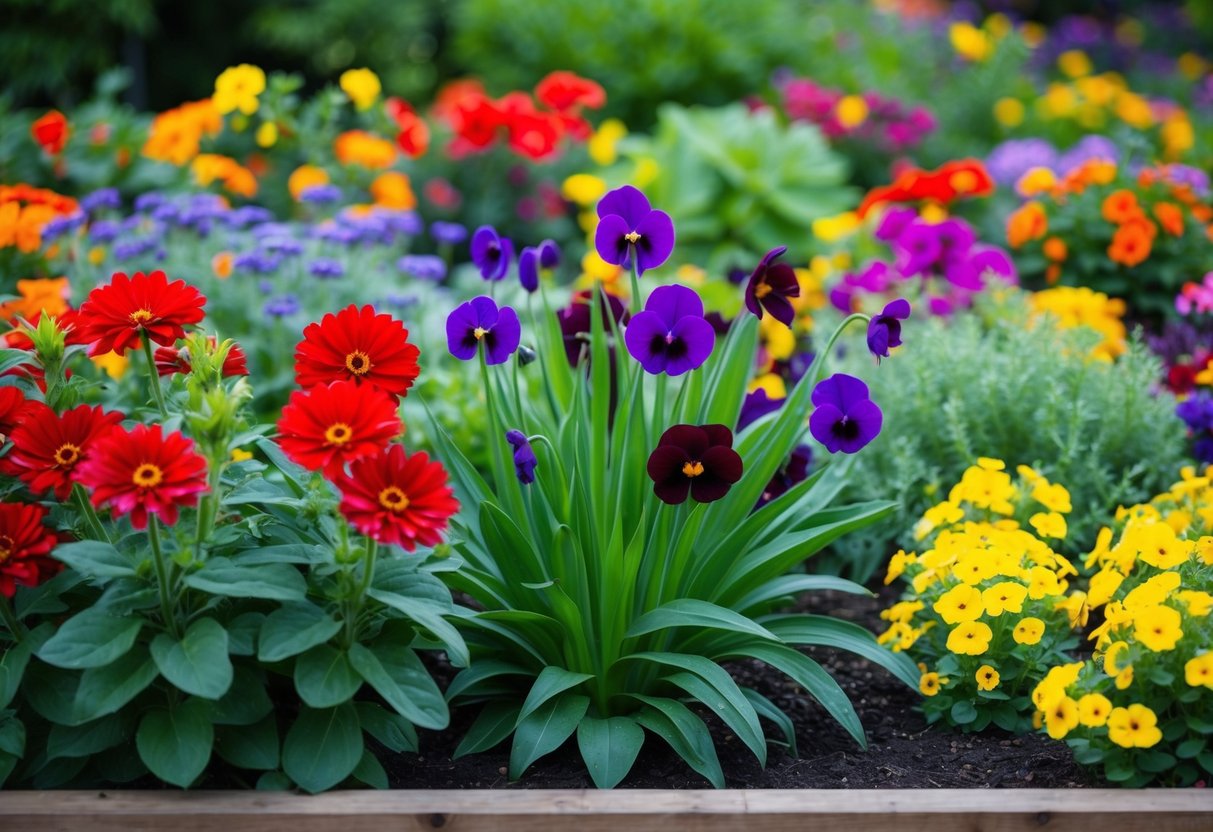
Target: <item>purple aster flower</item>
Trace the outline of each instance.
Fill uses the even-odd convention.
[[[50,242],[81,227],[88,218],[84,212],[78,211],[68,215],[54,217],[43,226],[41,233],[44,242]]]
[[[261,279],[258,283],[258,290],[263,294],[271,294],[275,289],[275,285],[273,281],[268,279]]]
[[[910,223],[898,238],[894,246],[897,253],[897,270],[907,277],[930,272],[943,254],[943,243],[937,226],[917,220]]]
[[[756,510],[781,496],[794,486],[804,481],[807,477],[812,458],[812,450],[809,445],[801,444],[794,449],[785,463],[773,476],[756,505]]]
[[[812,436],[830,452],[856,453],[879,434],[882,423],[882,412],[870,398],[867,385],[859,379],[849,375],[838,373],[819,382],[813,390],[811,400],[815,407],[810,417],[809,425]]]
[[[1201,169],[1177,163],[1166,166],[1166,178],[1175,185],[1187,185],[1198,196],[1203,198],[1208,195],[1210,187],[1210,179],[1208,174]]]
[[[146,254],[156,246],[157,242],[154,237],[142,237],[116,242],[112,252],[115,259],[120,260],[127,260]]]
[[[507,238],[501,237],[493,227],[485,225],[478,228],[472,237],[470,248],[472,261],[476,265],[484,279],[494,281],[502,279],[508,271],[513,254],[512,242]]]
[[[333,258],[317,258],[308,263],[308,272],[314,276],[325,279],[337,278],[342,277],[345,273],[345,268],[341,261]]]
[[[907,319],[911,313],[911,306],[907,300],[899,298],[887,304],[879,315],[870,318],[867,335],[867,346],[878,361],[883,357],[889,357],[889,349],[901,345],[901,321]]]
[[[269,223],[274,219],[273,214],[265,208],[250,205],[232,209],[223,215],[224,222],[231,228],[243,228],[261,223]],[[135,206],[138,207],[138,201]]]
[[[261,240],[261,245],[265,250],[278,253],[289,256],[293,256],[301,254],[304,249],[304,245],[302,241],[289,237],[276,237]]]
[[[82,197],[79,203],[81,209],[90,214],[106,209],[117,209],[122,205],[118,189],[110,187],[96,190]]]
[[[689,495],[698,502],[712,502],[725,496],[733,484],[740,480],[743,470],[742,457],[732,448],[733,434],[726,426],[718,424],[695,426],[680,423],[666,430],[647,461],[647,473],[654,482],[654,494],[665,503],[675,505],[685,502]]]
[[[694,290],[679,285],[657,287],[650,295],[643,310],[633,316],[625,331],[624,339],[629,352],[649,374],[677,376],[701,366],[711,354],[715,341],[715,330],[704,318],[702,301]]]
[[[1120,150],[1114,142],[1104,136],[1096,134],[1089,134],[1080,139],[1074,146],[1062,153],[1057,163],[1058,171],[1063,175],[1077,168],[1084,163],[1092,159],[1102,159],[1113,162],[1119,162],[1120,156]]]
[[[759,388],[747,394],[743,401],[736,430],[738,434],[751,424],[764,416],[778,411],[786,400],[782,398],[771,398],[765,389]]]
[[[324,205],[339,203],[342,198],[342,193],[339,187],[329,184],[318,184],[303,189],[300,193],[300,201],[311,204]]]
[[[110,220],[99,220],[90,224],[88,231],[89,238],[92,242],[99,243],[104,243],[113,241],[119,233],[119,226]]]
[[[893,207],[886,210],[883,214],[875,232],[876,239],[886,242],[891,242],[897,239],[909,224],[918,217],[915,209],[906,207]]]
[[[788,299],[800,296],[800,286],[793,269],[786,264],[772,262],[786,251],[786,246],[780,246],[769,251],[763,258],[750,276],[745,292],[745,304],[748,310],[760,319],[763,317],[764,311],[771,314],[774,318],[790,328],[796,312]]]
[[[259,240],[267,238],[286,237],[292,236],[294,232],[293,226],[287,223],[277,222],[264,222],[254,226],[250,229],[253,236]]]
[[[233,260],[233,267],[238,270],[259,274],[269,274],[274,272],[281,266],[282,258],[275,254],[259,250],[254,250],[237,255]]]
[[[665,212],[653,209],[644,194],[633,186],[628,185],[609,192],[598,202],[597,209],[599,220],[595,236],[595,247],[600,257],[607,263],[626,266],[631,264],[631,256],[634,251],[637,274],[662,265],[669,257],[675,245],[675,232],[672,220]]]
[[[172,223],[176,221],[179,215],[181,209],[176,205],[168,202],[164,202],[151,211],[151,217],[156,220],[166,223]]]
[[[134,207],[136,212],[145,213],[153,210],[166,201],[166,197],[160,193],[155,191],[151,191],[139,195],[135,198]]]
[[[1050,142],[1041,138],[1009,139],[995,147],[986,159],[985,165],[990,176],[1000,185],[1013,186],[1030,168],[1041,167],[1056,171],[1058,166],[1058,152]]]
[[[403,210],[379,207],[375,211],[375,215],[381,218],[386,229],[393,234],[412,237],[421,234],[424,230],[424,225],[421,219],[415,212]]]
[[[396,264],[398,271],[416,278],[437,282],[442,280],[446,275],[447,268],[445,262],[441,257],[434,255],[406,255],[398,259]]]
[[[508,306],[498,308],[496,303],[488,296],[479,296],[455,308],[448,317],[446,327],[449,352],[460,360],[469,360],[475,357],[480,345],[484,344],[486,363],[491,365],[502,364],[519,348],[521,329],[518,317],[514,309]]]
[[[272,299],[266,302],[263,307],[263,311],[266,316],[277,318],[281,318],[295,314],[300,311],[301,307],[300,301],[296,295],[288,293]]]
[[[513,458],[516,476],[521,484],[532,484],[535,480],[535,469],[537,465],[537,458],[530,443],[522,432],[515,429],[506,431],[505,437],[513,449]]]
[[[436,221],[430,224],[430,235],[437,242],[443,244],[456,245],[467,239],[468,233],[466,227],[458,223],[442,221]]]

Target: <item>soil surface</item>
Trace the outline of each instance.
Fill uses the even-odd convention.
[[[811,647],[805,651],[823,665],[849,695],[868,734],[869,750],[863,751],[825,710],[783,675],[755,661],[725,665],[735,678],[763,693],[794,720],[800,757],[792,757],[780,746],[770,745],[766,769],[726,727],[708,717],[729,788],[898,788],[1079,787],[1096,785],[1075,763],[1067,746],[1040,735],[1015,736],[993,728],[979,734],[961,734],[927,725],[916,707],[920,697],[884,670],[848,653]],[[487,788],[593,788],[573,741],[534,764],[517,784],[508,781],[509,741],[491,751],[451,761],[451,754],[476,715],[476,707],[453,710],[451,727],[443,732],[420,732],[421,754],[386,754],[381,757],[392,788],[430,789]],[[691,770],[664,742],[650,734],[623,788],[710,788],[706,780]],[[832,615],[854,621],[874,631],[883,628],[877,613],[896,598],[890,589],[877,598],[831,593],[813,593],[799,606],[802,611]],[[451,668],[433,668],[442,685]],[[769,738],[777,735],[777,729],[763,720]]]

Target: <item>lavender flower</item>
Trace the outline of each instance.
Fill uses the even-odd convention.
[[[263,308],[264,314],[270,317],[280,318],[293,315],[300,311],[301,307],[300,301],[296,295],[288,293],[272,299],[266,302]]]
[[[440,244],[456,245],[467,239],[468,233],[466,227],[458,223],[442,221],[436,221],[431,223],[429,231],[432,238]]]
[[[272,274],[280,267],[282,260],[280,256],[260,250],[255,250],[237,255],[233,260],[233,268],[256,274]]]
[[[303,189],[300,193],[300,201],[308,204],[323,205],[335,204],[341,201],[342,193],[339,187],[329,184],[318,184]]]
[[[118,209],[121,205],[121,200],[119,192],[116,188],[101,188],[82,197],[79,203],[81,209],[91,215],[106,209]]]
[[[345,272],[345,268],[343,264],[340,260],[332,258],[317,258],[308,263],[308,270],[311,275],[324,279],[338,278],[344,276]]]
[[[398,260],[396,264],[398,270],[403,273],[419,279],[428,280],[436,282],[441,281],[446,275],[446,264],[442,258],[434,255],[405,255]]]

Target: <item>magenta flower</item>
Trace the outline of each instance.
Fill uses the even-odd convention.
[[[677,376],[701,366],[711,354],[715,341],[715,330],[705,318],[702,301],[692,289],[678,285],[657,287],[649,296],[644,310],[633,316],[625,331],[624,339],[629,352],[648,373],[656,375],[664,372],[671,376]]]
[[[845,374],[836,374],[819,382],[812,392],[811,400],[815,407],[810,417],[809,425],[812,436],[830,452],[856,453],[879,435],[883,419],[881,409],[869,398],[868,386],[859,379]]]
[[[628,266],[634,253],[638,274],[661,265],[669,258],[675,243],[674,225],[668,214],[652,209],[648,200],[641,191],[631,186],[624,186],[607,193],[598,203],[597,212],[600,220],[595,235],[595,246],[599,255],[606,263]]]
[[[750,277],[745,292],[745,304],[748,310],[761,320],[765,311],[790,328],[795,315],[794,309],[788,299],[798,297],[800,293],[799,283],[793,269],[786,264],[772,262],[786,251],[786,246],[780,246],[768,252],[762,259]]]
[[[521,334],[520,322],[515,310],[507,306],[499,308],[493,300],[486,296],[479,296],[455,308],[448,317],[446,324],[449,353],[462,360],[470,360],[475,357],[480,346],[484,346],[487,365],[503,364],[518,348]]]
[[[733,434],[726,426],[717,424],[696,426],[682,424],[673,426],[664,432],[647,463],[647,471],[654,484],[654,494],[665,503],[675,505],[683,503],[689,495],[698,502],[712,502],[725,496],[732,485],[741,479],[743,467],[741,458],[732,447]]]
[[[868,348],[876,358],[889,357],[889,348],[901,346],[901,321],[907,319],[911,313],[911,306],[906,299],[896,299],[886,305],[881,313],[872,317],[869,322],[867,337]]]

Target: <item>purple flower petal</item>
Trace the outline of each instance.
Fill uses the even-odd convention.
[[[670,330],[684,316],[704,317],[704,308],[700,296],[691,288],[675,284],[656,288],[650,295],[645,305],[645,310],[655,312]]]
[[[858,402],[870,399],[867,385],[861,379],[845,374],[837,373],[817,383],[811,395],[811,402],[817,407],[831,405],[843,412],[848,411],[851,406]]]
[[[617,214],[609,214],[600,220],[595,233],[595,247],[600,257],[606,262],[613,265],[622,265],[627,258],[630,246],[625,236],[631,231],[631,227],[623,217]]]
[[[683,344],[681,354],[670,353],[666,371],[671,376],[677,376],[701,366],[711,354],[715,343],[715,330],[703,317],[685,316],[676,323],[671,333],[675,345]]]
[[[518,260],[518,272],[521,285],[529,294],[535,292],[539,285],[539,253],[534,247],[525,247],[520,254]]]
[[[648,199],[640,190],[630,185],[625,185],[604,195],[597,205],[597,213],[600,220],[610,215],[619,215],[628,226],[628,230],[632,229],[652,210]]]
[[[656,312],[646,310],[638,313],[632,317],[624,333],[624,338],[629,354],[642,365],[645,371],[651,374],[658,374],[665,371],[667,360],[665,348],[669,327]]]
[[[517,314],[513,308],[506,306],[501,308],[495,325],[489,335],[485,335],[486,345],[486,364],[495,365],[503,363],[516,351],[520,343],[521,327]]]
[[[665,212],[655,210],[650,212],[633,227],[640,236],[635,245],[638,273],[659,267],[668,259],[675,245],[675,232],[672,220]]]

